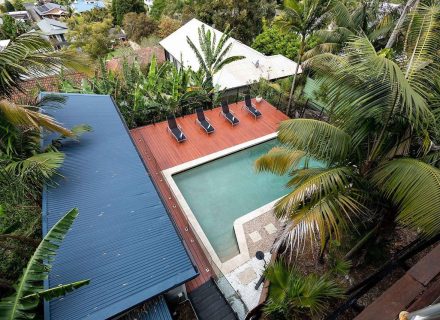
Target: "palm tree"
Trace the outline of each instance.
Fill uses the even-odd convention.
[[[332,0],[284,0],[284,9],[281,15],[275,20],[275,24],[282,30],[286,32],[295,32],[300,38],[300,43],[298,51],[297,65],[294,74],[290,92],[289,99],[285,113],[289,115],[296,84],[297,76],[300,67],[303,61],[303,57],[305,53],[307,37],[311,35],[316,30],[320,29],[324,22],[326,17],[333,5]]]
[[[269,293],[268,300],[264,309],[265,314],[276,319],[293,319],[298,316],[302,318],[305,316],[308,318],[325,314],[326,309],[330,306],[330,302],[344,297],[343,290],[328,274],[321,276],[314,274],[304,275],[299,272],[295,267],[289,266],[281,260],[270,265],[265,272],[265,276],[270,282]]]
[[[232,47],[233,43],[227,41],[231,38],[228,31],[224,32],[217,44],[216,34],[211,32],[211,30],[206,30],[203,24],[198,30],[198,34],[199,42],[197,47],[188,36],[187,38],[187,42],[192,49],[196,56],[200,66],[200,68],[204,73],[204,80],[203,87],[210,92],[211,99],[211,104],[213,103],[214,89],[213,79],[215,74],[219,72],[223,67],[231,63],[246,58],[243,56],[229,56],[228,54]]]
[[[25,81],[31,77],[40,77],[53,75],[59,73],[62,69],[75,70],[88,73],[90,71],[87,63],[88,61],[86,57],[78,52],[69,50],[61,51],[55,51],[50,42],[44,39],[38,33],[32,32],[21,35],[11,42],[4,50],[0,52],[0,98],[10,98],[15,94],[17,89],[20,90],[20,85]]]
[[[48,178],[62,161],[62,155],[53,150],[43,155],[39,154],[40,148],[40,127],[52,132],[56,132],[66,137],[75,135],[72,131],[64,128],[51,117],[38,111],[40,105],[59,104],[63,102],[62,98],[51,96],[44,97],[36,106],[20,105],[13,102],[9,99],[22,89],[21,86],[25,79],[31,77],[57,74],[64,68],[68,70],[74,69],[79,71],[88,72],[88,67],[84,65],[87,61],[83,55],[70,51],[56,52],[51,44],[36,33],[27,33],[18,37],[7,46],[0,54],[0,117],[0,169],[4,176],[8,173],[20,177],[33,175]],[[42,184],[36,183],[38,179],[33,179],[26,185],[37,189]]]
[[[21,278],[15,287],[15,293],[12,295],[0,301],[0,313],[3,319],[13,320],[24,319],[32,319],[35,315],[35,310],[40,302],[41,298],[49,300],[62,296],[89,283],[89,280],[82,280],[72,283],[44,290],[42,288],[43,281],[47,278],[51,268],[51,264],[61,243],[74,221],[78,214],[78,209],[72,209],[51,228],[36,249],[27,266],[24,270]]]
[[[36,33],[28,33],[20,36],[13,40],[0,54],[0,201],[5,220],[0,229],[1,237],[0,243],[2,252],[7,251],[12,252],[5,261],[4,267],[13,269],[7,276],[11,279],[15,279],[17,271],[25,261],[29,253],[27,247],[33,248],[39,223],[39,208],[42,185],[50,180],[64,159],[64,155],[56,150],[53,144],[43,151],[40,145],[42,128],[46,131],[59,133],[61,138],[74,136],[86,127],[68,130],[64,128],[51,117],[38,111],[41,104],[46,107],[58,105],[63,102],[62,98],[51,96],[44,97],[33,106],[16,104],[10,99],[21,92],[23,82],[31,77],[38,77],[57,74],[63,69],[69,70],[88,71],[89,69],[83,64],[88,62],[83,55],[70,51],[59,52],[54,50],[50,43],[42,38]],[[20,246],[16,244],[15,240],[20,241]]]
[[[339,53],[343,48],[345,43],[353,36],[367,36],[374,45],[376,49],[385,47],[388,38],[393,31],[400,14],[400,9],[397,7],[384,11],[384,1],[380,0],[375,0],[371,1],[361,1],[351,8],[347,7],[342,1],[334,1],[328,18],[329,22],[325,29],[318,30],[314,33],[318,38],[318,44],[313,48],[304,54],[304,61],[320,53],[328,52]]]
[[[410,23],[406,33],[405,52],[395,62],[387,49],[377,52],[370,41],[363,37],[353,38],[347,45],[343,55],[323,54],[313,59],[312,65],[318,76],[318,80],[327,88],[329,122],[306,119],[289,120],[281,124],[278,137],[282,145],[259,159],[256,164],[257,168],[280,174],[291,173],[293,177],[288,184],[293,190],[276,204],[276,214],[289,221],[278,245],[284,244],[293,251],[302,249],[306,239],[320,240],[322,250],[329,239],[340,239],[343,232],[354,227],[357,217],[376,231],[391,227],[390,222],[395,218],[400,224],[420,230],[424,237],[430,237],[440,233],[440,170],[427,162],[438,158],[439,148],[432,148],[439,137],[435,135],[440,93],[436,77],[440,70],[440,62],[437,54],[440,43],[440,36],[437,30],[440,20],[440,7],[420,5],[408,16]],[[318,159],[324,164],[324,168],[310,168],[306,160],[305,166],[300,166],[300,159]]]

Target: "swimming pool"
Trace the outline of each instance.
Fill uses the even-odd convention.
[[[290,176],[279,176],[269,173],[257,173],[254,168],[255,160],[277,145],[277,141],[274,139],[267,141],[173,175],[173,179],[209,241],[222,263],[239,254],[239,250],[233,226],[235,220],[287,194],[290,190],[284,187]]]

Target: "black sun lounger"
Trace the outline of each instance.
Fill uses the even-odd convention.
[[[252,103],[250,96],[251,95],[246,95],[245,98],[245,107],[248,112],[256,118],[254,119],[260,118],[258,117],[262,116],[261,112],[257,109],[255,107]]]
[[[239,120],[232,111],[230,111],[229,107],[226,101],[222,101],[221,104],[222,109],[221,113],[225,119],[229,121],[233,127],[239,123]]]
[[[204,129],[207,134],[213,133],[215,131],[214,127],[210,124],[209,120],[207,117],[206,118],[203,110],[204,109],[200,107],[196,109],[197,119],[196,117],[196,122]]]
[[[170,117],[169,115],[167,119],[168,121],[168,132],[173,135],[173,136],[179,143],[185,141],[186,139],[186,137],[183,132],[180,126],[177,124],[176,119],[172,114]]]

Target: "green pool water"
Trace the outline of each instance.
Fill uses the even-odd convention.
[[[254,161],[278,144],[276,140],[270,140],[254,146],[174,175],[173,178],[218,256],[222,262],[226,261],[239,253],[233,226],[234,221],[238,218],[281,197],[290,191],[284,185],[290,178],[287,176],[279,176],[269,173],[257,173],[254,168]],[[308,165],[313,166],[313,162]]]

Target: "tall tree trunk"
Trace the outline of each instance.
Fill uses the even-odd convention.
[[[408,0],[398,21],[386,45],[386,48],[391,48],[394,44],[396,41],[401,28],[402,28],[403,24],[408,13],[411,9],[413,7],[417,5],[419,1],[420,0]]]
[[[300,65],[301,65],[305,42],[305,36],[301,35],[301,42],[298,55],[298,59],[293,79],[291,89],[290,91],[288,104],[286,109],[286,113],[289,117],[293,96],[296,84],[296,80]]]

